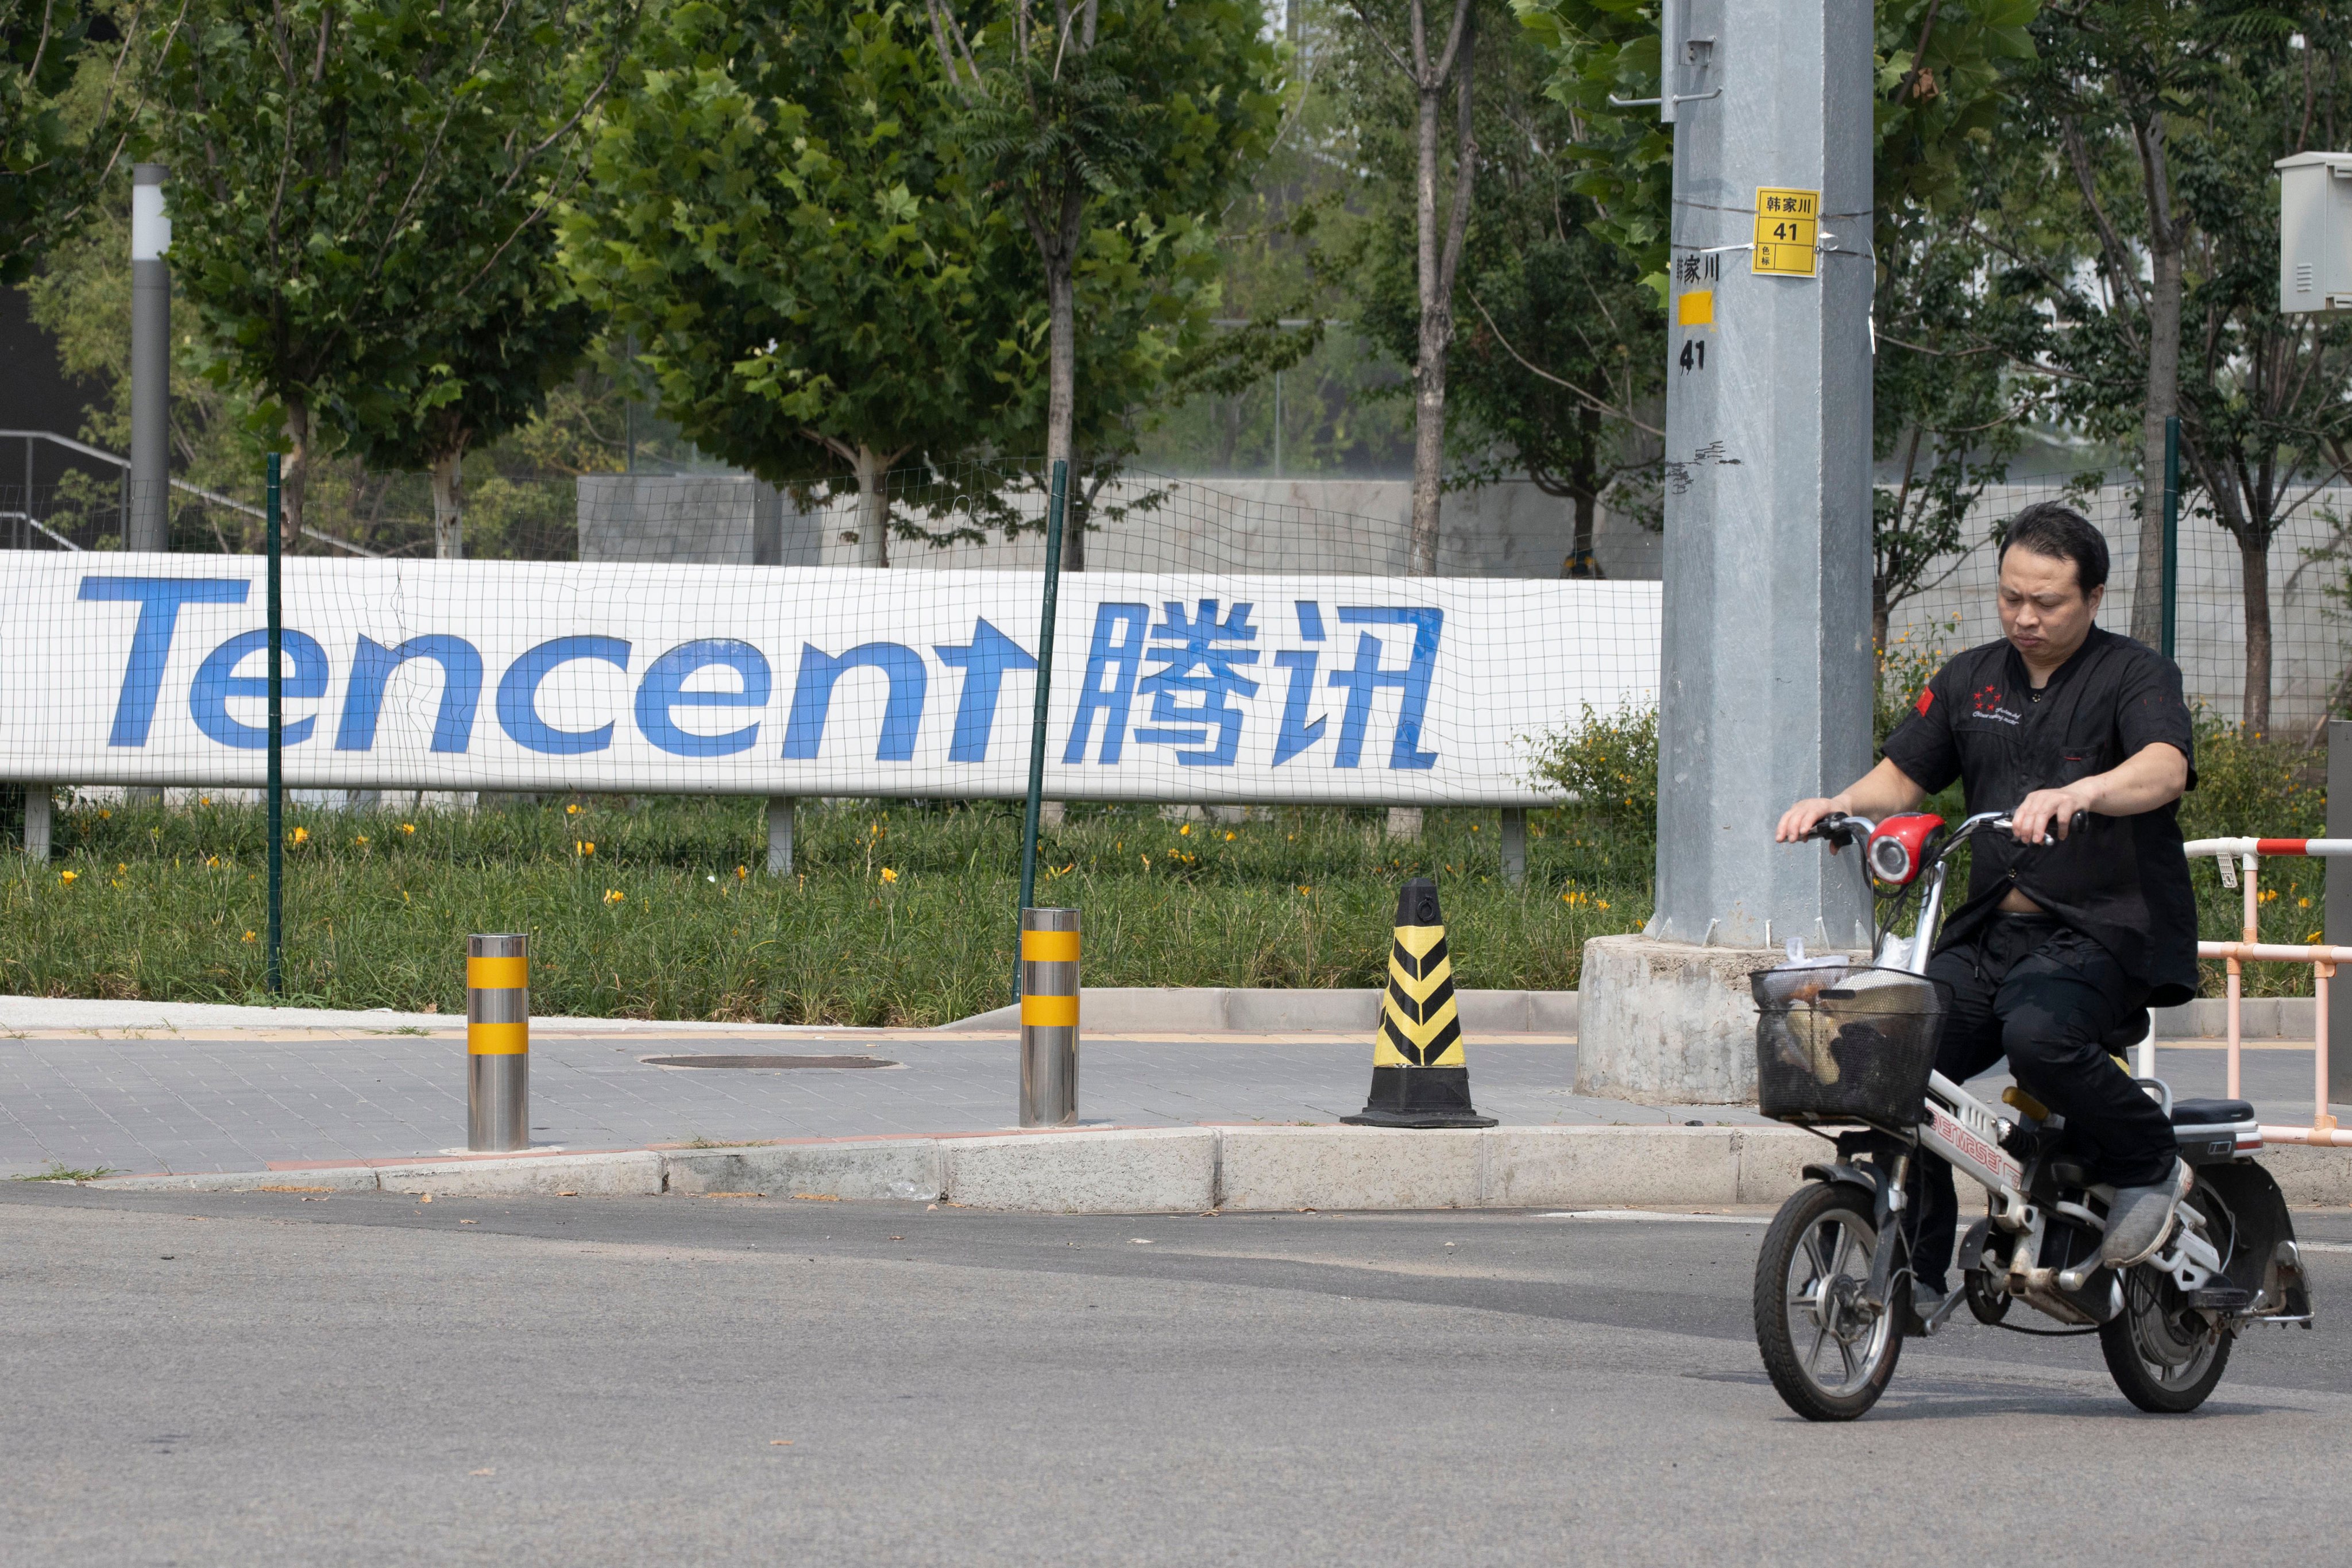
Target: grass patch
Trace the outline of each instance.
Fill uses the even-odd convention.
[[[755,800],[583,797],[443,813],[289,811],[285,998],[293,1004],[463,1014],[464,936],[472,931],[530,932],[537,1014],[751,1022],[935,1025],[1002,1005],[1009,998],[1018,881],[1018,811],[1006,804],[842,803],[798,814],[794,878],[764,876],[762,807]],[[1470,987],[1573,988],[1587,937],[1637,930],[1651,914],[1652,851],[1645,833],[1543,813],[1531,819],[1527,883],[1503,882],[1496,812],[1430,811],[1418,842],[1386,838],[1383,810],[1279,809],[1267,820],[1229,825],[1163,821],[1153,808],[1075,805],[1042,845],[1039,900],[1085,910],[1086,979],[1094,985],[1374,986],[1382,981],[1398,883],[1425,874],[1441,888],[1458,983]],[[54,862],[0,874],[0,992],[48,995],[244,1003],[263,999],[264,819],[257,807],[88,806],[59,814]]]
[[[100,1179],[114,1173],[115,1167],[72,1168],[53,1161],[43,1172],[17,1176],[11,1179],[25,1182],[81,1182]]]

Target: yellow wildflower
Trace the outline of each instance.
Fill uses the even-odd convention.
[[[78,879],[79,873],[69,869],[60,872],[60,881],[64,884],[70,884]]]
[[[604,894],[603,901],[607,904],[615,904],[625,901],[625,896],[622,891],[615,889],[607,889]]]
[[[354,837],[354,846],[364,847],[371,841],[367,836],[360,835]]]
[[[416,829],[413,823],[402,823],[401,831],[405,835],[413,835]]]
[[[595,844],[592,841],[575,841],[575,853],[583,857],[591,856],[595,852]]]
[[[1188,823],[1180,826],[1180,836],[1189,836],[1192,830],[1190,823]]]
[[[567,805],[566,809],[567,815],[577,815],[581,809],[580,805],[575,802]]]
[[[746,879],[749,873],[746,867],[739,864],[735,870],[735,875],[739,880]]]
[[[880,881],[885,884],[894,884],[898,879],[898,874],[892,868],[886,867],[880,869],[879,878]]]
[[[127,874],[128,869],[127,863],[118,863],[117,870],[119,874]]]
[[[257,939],[257,933],[253,930],[248,930],[244,932],[242,941],[247,943],[256,942]]]
[[[1227,831],[1223,837],[1225,841],[1230,842],[1235,840],[1237,835],[1231,831]]]
[[[297,846],[307,842],[310,836],[306,827],[297,826],[292,830],[291,840]]]

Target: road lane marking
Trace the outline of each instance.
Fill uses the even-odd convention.
[[[1749,1225],[1768,1225],[1773,1216],[1769,1215],[1748,1215],[1661,1212],[1622,1209],[1574,1210],[1541,1213],[1535,1217],[1612,1221],[1646,1221]]]

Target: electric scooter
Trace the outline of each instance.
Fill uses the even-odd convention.
[[[2254,1322],[2311,1324],[2311,1292],[2281,1189],[2253,1156],[2263,1146],[2253,1107],[2243,1100],[2176,1099],[2159,1079],[2135,1080],[2165,1108],[2195,1182],[2158,1253],[2137,1267],[2107,1268],[2098,1257],[2113,1187],[2099,1182],[2059,1117],[2020,1085],[2004,1091],[2007,1117],[1933,1069],[1944,1006],[1924,971],[1940,925],[1949,859],[1978,832],[2011,828],[2006,814],[1979,813],[1949,829],[1940,816],[1911,812],[1879,822],[1841,814],[1823,818],[1807,837],[1863,849],[1863,877],[1882,910],[1872,963],[1804,955],[1793,942],[1786,963],[1754,973],[1760,1110],[1833,1142],[1835,1157],[1804,1166],[1806,1184],[1780,1207],[1759,1257],[1753,1302],[1758,1341],[1769,1375],[1787,1404],[1811,1420],[1851,1420],[1867,1412],[1889,1385],[1906,1337],[1934,1335],[1962,1303],[1979,1322],[2033,1335],[2096,1334],[2118,1389],[2141,1410],[2177,1414],[2198,1408],[2222,1377],[2235,1338]],[[1986,1208],[1957,1248],[1962,1286],[1924,1321],[1914,1311],[1906,1182],[1919,1153],[1930,1151],[1986,1191]],[[2060,1325],[2041,1329],[2009,1321],[2020,1305]],[[2125,1037],[2103,1042],[2112,1050],[2143,1037],[2144,1012]],[[1907,907],[1917,911],[1908,938],[1895,931]]]

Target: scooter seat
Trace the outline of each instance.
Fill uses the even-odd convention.
[[[2171,1109],[2171,1121],[2174,1126],[2219,1126],[2254,1121],[2255,1111],[2251,1103],[2242,1100],[2221,1099],[2187,1099],[2175,1100]]]

